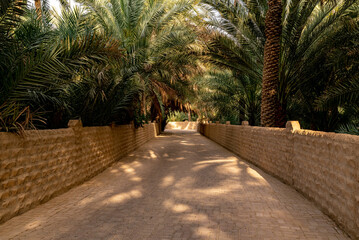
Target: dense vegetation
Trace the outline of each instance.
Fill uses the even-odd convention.
[[[282,120],[299,120],[303,127],[316,130],[358,133],[359,117],[359,3],[354,0],[323,1],[319,0],[282,0],[281,29],[277,54],[278,66],[272,72],[263,67],[271,64],[265,54],[266,40],[272,33],[267,30],[270,19],[265,17],[271,1],[233,0],[172,1],[158,0],[78,0],[79,6],[71,8],[65,0],[61,1],[62,10],[57,12],[49,8],[47,1],[36,0],[36,7],[23,0],[0,0],[0,131],[16,131],[32,128],[58,128],[65,127],[69,119],[81,118],[85,126],[96,126],[107,125],[113,122],[124,124],[133,121],[139,126],[146,121],[157,121],[163,123],[168,119],[182,119],[197,118],[211,120],[230,121],[235,124],[247,119],[251,125],[261,125],[261,104],[263,126],[263,115],[270,114],[263,110],[262,92],[274,93],[277,103],[265,107],[280,109]],[[263,90],[264,69],[277,79],[275,90]]]

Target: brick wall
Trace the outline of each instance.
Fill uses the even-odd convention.
[[[74,120],[69,123],[70,128],[53,130],[26,131],[23,136],[7,133],[0,133],[0,223],[28,210],[39,204],[47,201],[53,197],[66,191],[103,171],[116,161],[156,136],[159,130],[157,125],[153,123],[137,129],[130,125],[106,127],[82,127],[80,121]]]
[[[341,226],[348,233],[353,237],[359,239],[359,136],[302,130],[296,122],[288,122],[286,129],[257,127],[243,125],[239,126],[218,124],[200,124],[199,131],[204,135],[245,159],[251,162],[295,188],[317,204],[320,208]]]

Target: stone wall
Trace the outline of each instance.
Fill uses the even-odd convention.
[[[159,130],[157,124],[152,123],[146,125],[142,128],[135,129],[132,125],[105,127],[82,127],[81,122],[73,119],[69,124],[70,128],[53,130],[25,131],[24,136],[20,136],[10,133],[0,133],[0,223],[5,221],[16,215],[20,214],[66,191],[103,171],[116,161],[156,136]]]
[[[165,128],[165,129],[169,129],[188,130],[197,130],[198,124],[197,122],[193,121],[187,121],[183,122],[168,122]]]
[[[319,208],[334,220],[348,233],[353,237],[359,239],[359,136],[311,131],[307,130],[301,130],[297,122],[287,122],[287,129],[256,127],[243,125],[239,126],[218,124],[200,124],[199,131],[204,135],[238,155],[245,160],[251,162],[295,188],[317,204]]]

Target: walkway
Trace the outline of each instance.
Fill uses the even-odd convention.
[[[214,239],[317,239],[347,239],[329,218],[323,214],[312,204],[294,190],[250,164],[243,161],[227,150],[194,132],[173,131],[168,132],[143,146],[138,150],[93,179],[46,203],[20,216],[14,218],[0,226],[0,239],[22,239],[26,240],[49,239],[79,239],[83,240],[98,239],[140,240],[145,239],[201,239],[205,240]]]

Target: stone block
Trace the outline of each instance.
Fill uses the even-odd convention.
[[[301,129],[299,121],[288,121],[286,124],[286,129],[289,131],[293,132],[297,130],[300,130]]]
[[[75,120],[69,120],[68,125],[69,128],[81,128],[83,127],[81,119],[77,119]]]

